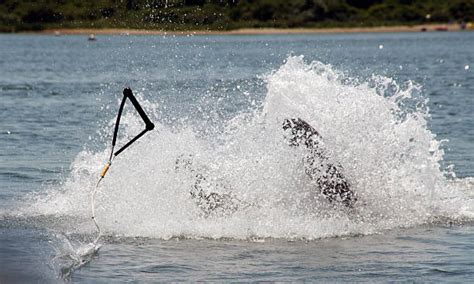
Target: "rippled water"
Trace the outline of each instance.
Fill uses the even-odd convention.
[[[98,195],[98,219],[106,234],[98,256],[71,275],[71,281],[140,281],[203,280],[320,281],[447,280],[466,281],[474,276],[472,255],[474,164],[474,74],[473,33],[427,33],[417,34],[286,35],[270,36],[103,36],[93,43],[80,36],[58,36],[0,35],[0,185],[0,281],[62,281],[60,270],[69,264],[54,257],[70,253],[96,236],[89,218],[89,194],[107,157],[114,119],[123,87],[131,86],[158,128],[117,158]],[[291,116],[303,117],[321,133],[332,159],[342,164],[360,199],[354,212],[331,206],[314,194],[314,186],[305,179],[300,153],[283,145],[280,125],[283,118]],[[200,171],[253,206],[230,215],[204,218],[188,194],[195,177],[175,171],[175,160],[182,155],[191,155]],[[121,129],[121,144],[142,129],[136,116],[128,111]]]

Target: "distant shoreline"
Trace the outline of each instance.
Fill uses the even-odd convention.
[[[87,35],[91,34],[98,35],[251,35],[294,34],[319,34],[342,33],[381,33],[404,32],[418,32],[425,31],[429,32],[436,31],[461,31],[459,24],[430,24],[428,25],[397,26],[362,27],[328,28],[291,28],[287,29],[275,28],[248,28],[225,31],[202,30],[188,31],[171,31],[157,30],[135,29],[109,28],[102,28],[98,29],[88,28],[68,28],[50,29],[39,31],[33,31],[21,32],[21,34],[31,34],[74,35]]]

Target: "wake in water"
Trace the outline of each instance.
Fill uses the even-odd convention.
[[[96,217],[106,235],[136,236],[168,239],[177,236],[188,238],[227,238],[240,239],[265,238],[307,239],[375,233],[392,228],[413,226],[443,219],[458,220],[474,220],[474,204],[471,191],[473,182],[447,179],[452,174],[439,167],[443,157],[442,142],[426,127],[429,116],[425,99],[421,96],[419,86],[409,83],[401,86],[389,78],[375,77],[366,82],[359,82],[319,62],[305,63],[302,57],[290,57],[282,67],[266,77],[267,91],[262,107],[244,112],[227,122],[222,133],[211,137],[203,137],[188,127],[177,129],[158,124],[156,129],[117,159],[97,195]],[[26,215],[46,215],[82,217],[84,222],[77,225],[75,233],[92,234],[95,229],[90,222],[89,195],[94,186],[107,153],[105,148],[102,152],[83,151],[74,159],[70,176],[60,190],[50,190],[46,196],[37,197],[22,213]],[[328,197],[315,189],[315,179],[310,178],[305,170],[305,149],[289,146],[282,129],[282,122],[289,118],[299,118],[307,122],[321,135],[328,163],[341,166],[352,191],[356,194],[357,200],[351,208],[337,202],[329,202]],[[198,185],[204,190],[211,188],[212,192],[223,198],[227,196],[232,200],[224,210],[215,214],[203,214],[203,208],[194,197],[197,173],[206,178]],[[124,119],[125,141],[143,128],[139,118],[129,112]],[[193,172],[177,170],[177,162],[184,157],[192,157]],[[158,106],[149,103],[144,105],[148,113],[157,112]]]
[[[59,272],[59,276],[67,281],[71,277],[72,273],[86,265],[98,254],[101,245],[93,243],[84,244],[76,241],[71,241],[65,234],[55,234],[50,242],[55,252],[55,257],[51,261],[51,265],[54,270]]]

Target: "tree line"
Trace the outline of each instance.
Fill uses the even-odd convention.
[[[141,0],[0,0],[0,31],[11,32],[26,30],[38,30],[49,28],[134,28],[177,30],[197,30],[201,29],[224,30],[241,28],[274,27],[278,28],[311,27],[373,26],[382,25],[416,24],[429,22],[474,21],[474,0],[304,0]]]

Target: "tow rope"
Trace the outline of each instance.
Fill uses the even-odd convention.
[[[121,102],[118,112],[115,125],[111,149],[110,155],[108,161],[101,172],[100,177],[98,181],[94,190],[91,195],[91,211],[92,219],[97,229],[98,234],[96,238],[93,243],[96,248],[97,244],[102,234],[101,229],[96,220],[95,215],[95,196],[98,190],[100,182],[102,181],[110,168],[112,164],[112,160],[126,149],[135,142],[147,132],[153,130],[155,126],[150,120],[134,96],[132,91],[130,88],[126,88],[122,91],[124,96]],[[145,129],[114,153],[114,148],[116,144],[117,138],[122,112],[124,108],[127,98],[128,98],[142,119],[145,124]]]

